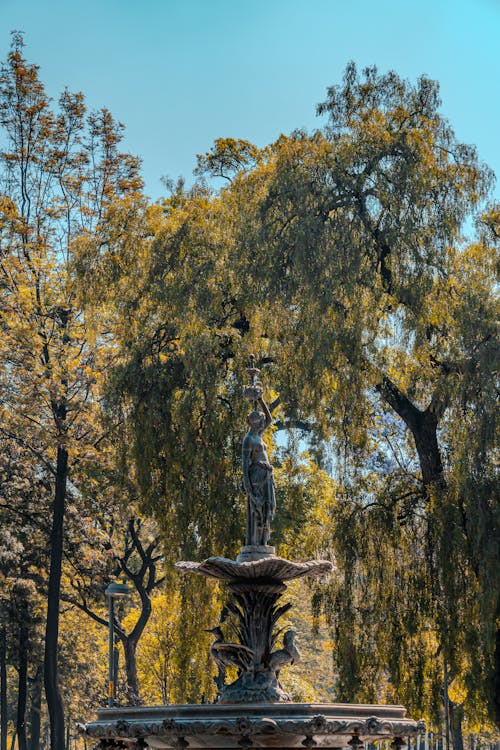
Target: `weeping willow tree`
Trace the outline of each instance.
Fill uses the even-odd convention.
[[[223,196],[234,219],[234,245],[230,250],[230,263],[248,280],[237,299],[251,326],[266,332],[265,350],[274,352],[276,386],[292,420],[308,423],[317,440],[327,439],[335,445],[335,469],[342,479],[343,492],[333,530],[342,577],[324,592],[323,603],[336,629],[340,698],[373,700],[385,681],[392,693],[437,718],[444,675],[458,700],[449,700],[450,711],[464,703],[471,716],[493,715],[498,707],[498,649],[499,585],[498,507],[494,489],[496,423],[497,307],[495,292],[497,211],[493,208],[482,220],[487,227],[472,244],[461,237],[465,220],[482,215],[493,177],[479,160],[475,148],[458,142],[448,122],[439,113],[438,85],[423,77],[414,86],[392,73],[380,76],[373,67],[360,75],[351,64],[340,86],[332,87],[318,111],[327,118],[325,126],[311,135],[299,131],[262,152],[256,167],[239,169]],[[461,730],[454,715],[450,716],[458,738]]]
[[[333,531],[342,578],[323,593],[323,604],[336,630],[340,698],[373,699],[383,690],[438,719],[444,678],[452,723],[459,743],[459,714],[465,704],[470,716],[494,715],[498,696],[495,656],[499,610],[497,501],[494,490],[496,422],[497,308],[495,280],[498,213],[494,207],[481,219],[494,177],[479,160],[475,148],[458,142],[449,123],[440,115],[438,85],[423,77],[414,86],[392,73],[381,75],[372,67],[360,75],[352,64],[317,111],[326,118],[325,126],[311,134],[296,132],[258,153],[231,140],[219,141],[200,161],[200,169],[232,178],[211,206],[223,204],[233,223],[227,263],[242,281],[236,300],[262,357],[273,357],[273,380],[290,422],[309,428],[318,461],[326,460],[320,446],[334,445],[333,466],[343,485]],[[462,238],[464,222],[476,217],[480,228],[473,243]]]
[[[212,150],[199,158],[198,174],[228,178],[226,187],[214,192],[201,180],[189,191],[179,184],[164,203],[149,210],[150,226],[133,242],[114,249],[113,272],[104,285],[115,300],[120,359],[110,391],[110,404],[122,410],[126,425],[124,451],[137,472],[145,506],[159,518],[170,558],[235,553],[244,533],[238,457],[246,407],[240,396],[246,357],[252,350],[267,369],[278,425],[302,430],[316,464],[336,476],[335,512],[326,515],[325,523],[340,575],[315,596],[315,606],[327,613],[335,633],[339,699],[355,700],[398,699],[438,720],[443,684],[459,744],[461,709],[477,719],[494,715],[498,694],[498,662],[495,668],[498,610],[498,509],[495,496],[495,369],[497,354],[495,280],[498,213],[494,206],[484,213],[494,176],[479,160],[475,148],[458,142],[449,123],[440,115],[438,85],[423,77],[415,85],[371,68],[360,75],[352,64],[318,109],[326,123],[314,133],[295,132],[260,150],[243,141],[219,139]],[[305,549],[296,532],[292,491],[283,486],[282,497],[291,501],[275,525],[282,544]],[[479,220],[475,242],[462,238],[464,221]]]

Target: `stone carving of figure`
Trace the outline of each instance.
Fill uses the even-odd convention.
[[[247,495],[248,511],[246,545],[267,545],[270,535],[270,524],[274,517],[276,507],[273,470],[267,455],[262,435],[272,422],[272,418],[268,408],[261,394],[255,404],[260,406],[262,411],[256,408],[249,414],[247,418],[249,429],[243,440],[242,451],[243,484]]]

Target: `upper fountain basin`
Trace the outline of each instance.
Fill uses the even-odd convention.
[[[269,555],[256,560],[244,561],[239,561],[221,557],[211,557],[201,562],[183,561],[175,563],[180,572],[190,572],[219,580],[232,581],[244,579],[269,579],[277,581],[287,581],[307,576],[313,578],[328,574],[333,570],[333,565],[330,561],[322,560],[311,560],[303,562],[293,562],[277,556]]]

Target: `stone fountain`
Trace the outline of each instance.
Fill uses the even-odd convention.
[[[424,723],[407,718],[403,706],[326,703],[293,703],[280,681],[281,670],[290,666],[300,658],[293,629],[285,632],[281,649],[275,646],[281,631],[277,627],[278,620],[291,608],[291,603],[279,604],[287,582],[302,577],[321,577],[333,572],[332,562],[323,560],[296,562],[279,557],[269,544],[271,523],[276,509],[273,472],[266,451],[262,433],[272,424],[272,417],[264,399],[260,372],[251,356],[248,372],[251,383],[244,388],[244,395],[254,407],[247,418],[249,428],[242,445],[243,484],[247,499],[247,522],[245,544],[235,560],[214,556],[202,562],[183,561],[175,564],[180,572],[214,578],[224,583],[229,597],[224,611],[232,617],[237,635],[235,643],[226,641],[220,624],[210,630],[214,637],[211,653],[219,669],[218,694],[215,704],[111,708],[99,710],[97,720],[80,726],[80,731],[89,737],[98,739],[101,750],[118,750],[129,747],[174,748],[244,748],[257,747],[288,748],[299,747],[350,748],[360,750],[365,742],[391,738],[393,750],[402,748],[405,738],[421,734],[425,729]],[[226,667],[236,667],[238,676],[232,683],[226,684]]]

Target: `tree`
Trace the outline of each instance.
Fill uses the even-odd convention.
[[[215,141],[214,146],[211,151],[203,155],[197,155],[197,166],[194,172],[197,175],[209,175],[212,177],[219,177],[231,181],[230,173],[239,172],[243,169],[253,166],[260,156],[260,151],[256,146],[245,140],[229,138],[220,138]]]
[[[25,447],[51,477],[53,497],[45,645],[44,681],[51,726],[51,747],[60,750],[64,747],[64,714],[58,683],[58,660],[59,602],[63,553],[63,530],[68,481],[79,462],[94,451],[103,437],[98,422],[98,373],[104,371],[110,355],[102,338],[96,348],[96,334],[80,307],[72,271],[78,248],[101,242],[113,201],[120,199],[132,205],[141,186],[136,159],[117,150],[122,131],[106,109],[87,116],[82,94],[63,93],[54,113],[38,76],[38,69],[23,58],[21,36],[14,33],[12,48],[0,76],[0,113],[3,136],[0,182],[1,225],[0,346],[0,396],[3,437]],[[124,226],[114,224],[118,233]]]
[[[172,699],[177,674],[176,653],[176,645],[181,636],[182,626],[182,619],[177,592],[172,596],[170,591],[168,595],[164,594],[155,596],[152,601],[152,615],[139,645],[141,655],[138,659],[139,682],[146,705],[160,704],[165,705],[176,702]],[[132,613],[135,619],[137,613]]]
[[[108,620],[98,612],[98,608],[104,599],[104,590],[111,577],[121,575],[133,585],[132,591],[139,596],[140,606],[129,631],[119,618],[115,616],[114,629],[115,636],[122,645],[125,659],[127,701],[132,705],[139,705],[141,701],[136,652],[139,641],[146,627],[152,612],[152,592],[162,584],[164,577],[158,569],[162,556],[158,549],[159,540],[152,523],[144,524],[140,518],[131,517],[120,535],[111,528],[107,532],[103,529],[100,534],[93,533],[94,543],[99,538],[100,544],[81,556],[81,562],[74,562],[68,591],[63,592],[63,599],[72,604],[101,625],[108,629]],[[93,518],[92,522],[95,527],[97,519]]]
[[[124,460],[136,475],[143,511],[154,515],[161,528],[163,541],[170,561],[187,556],[213,554],[216,544],[234,552],[241,532],[242,506],[238,498],[239,433],[245,406],[239,395],[241,380],[232,379],[233,368],[230,332],[236,332],[230,325],[239,316],[231,301],[229,281],[218,286],[225,273],[216,213],[211,212],[207,193],[202,187],[193,194],[185,193],[181,187],[165,203],[153,222],[154,242],[146,242],[139,260],[129,267],[125,261],[119,263],[128,270],[107,287],[106,305],[116,306],[115,336],[120,347],[121,358],[110,382],[108,402],[111,412],[125,416],[126,431]],[[223,517],[220,513],[220,497],[226,497],[230,513]]]
[[[1,453],[0,464],[1,493],[0,498],[0,578],[3,584],[0,605],[2,612],[3,668],[2,686],[4,704],[2,712],[2,727],[7,728],[7,663],[17,670],[17,704],[16,733],[19,746],[26,748],[29,739],[30,747],[38,747],[39,723],[39,714],[34,710],[39,696],[42,655],[42,628],[46,577],[48,528],[45,511],[49,506],[49,496],[50,484],[43,472],[37,471],[30,459],[29,453],[18,445],[0,438]]]
[[[458,143],[449,124],[439,115],[438,85],[422,77],[414,87],[393,73],[380,76],[373,67],[360,76],[353,65],[348,67],[342,85],[332,87],[318,112],[329,117],[325,127],[311,135],[299,132],[280,139],[252,173],[236,175],[222,197],[234,219],[234,239],[226,261],[248,281],[236,299],[251,327],[266,333],[260,349],[279,363],[274,379],[281,398],[302,421],[307,420],[318,436],[335,439],[348,497],[342,555],[352,572],[344,582],[346,649],[353,649],[352,606],[362,558],[366,576],[376,551],[366,541],[389,531],[393,542],[382,547],[403,574],[397,550],[403,532],[409,545],[415,533],[423,544],[406,550],[421,574],[406,581],[405,605],[417,620],[418,590],[429,594],[421,616],[436,629],[437,644],[449,669],[469,675],[469,708],[476,704],[480,693],[493,706],[494,643],[500,591],[492,584],[498,564],[498,528],[494,522],[493,467],[495,369],[497,354],[494,246],[485,239],[466,246],[460,239],[464,220],[480,208],[493,179],[490,171],[478,161],[475,148]],[[366,485],[366,462],[392,450],[387,421],[394,414],[404,425],[390,465],[384,460],[392,485]],[[398,618],[391,643],[404,644],[401,634],[417,635]],[[404,456],[416,456],[418,463],[395,467],[401,450]],[[371,588],[371,596],[391,607],[382,589]],[[345,696],[352,698],[361,675],[355,673]],[[397,687],[403,684],[394,659],[391,675]],[[392,609],[404,592],[393,588]],[[395,655],[404,662],[404,655],[396,646]],[[350,513],[358,507],[360,522]],[[351,463],[347,469],[341,450]]]
[[[224,214],[210,204],[210,193],[202,186],[186,192],[181,184],[151,217],[155,236],[151,242],[147,237],[135,263],[128,264],[126,248],[118,257],[123,273],[106,286],[106,305],[115,306],[114,333],[120,345],[121,358],[109,383],[108,405],[112,414],[124,416],[123,463],[136,478],[141,511],[153,515],[160,527],[167,565],[180,559],[199,559],[216,553],[234,555],[243,541],[244,504],[241,492],[241,440],[247,407],[240,394],[247,359],[244,353],[236,354],[233,344],[247,325],[236,306],[232,291],[233,279],[225,264],[225,248],[219,223]],[[216,589],[203,581],[172,578],[168,590],[177,590],[184,614],[183,633],[177,652],[178,675],[173,694],[176,700],[193,701],[212,696],[214,691],[207,665],[208,637],[200,638],[200,631],[217,623],[220,597]],[[84,282],[94,295],[95,275],[84,268]]]

